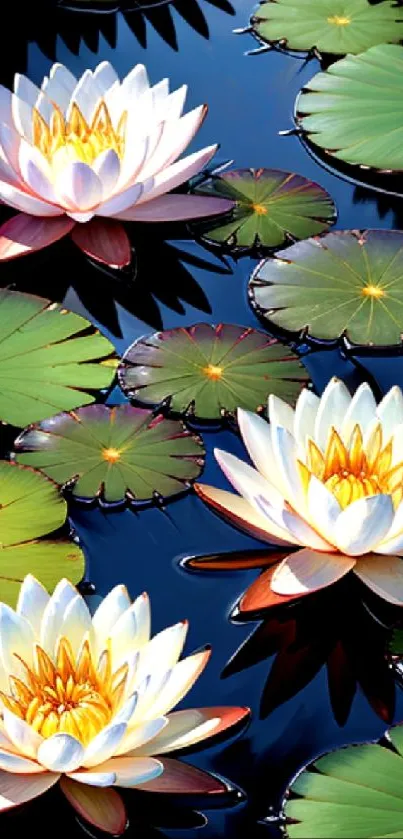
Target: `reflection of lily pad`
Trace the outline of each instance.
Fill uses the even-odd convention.
[[[1,541],[0,564],[0,601],[15,605],[21,582],[27,574],[33,573],[51,592],[61,577],[67,577],[75,584],[83,578],[84,560],[82,552],[75,544],[63,539],[53,541],[40,539],[63,525],[66,519],[67,507],[65,500],[61,497],[55,484],[43,475],[30,469],[0,460],[0,525]]]
[[[23,426],[51,415],[60,410],[68,410],[95,400],[85,389],[98,389],[110,386],[114,375],[113,367],[92,362],[113,352],[113,346],[108,340],[93,329],[89,333],[90,323],[82,317],[66,310],[62,306],[32,295],[0,289],[0,420],[19,426]]]
[[[279,44],[291,50],[308,51],[314,48],[321,52],[341,55],[359,53],[377,44],[396,43],[403,38],[403,12],[390,0],[384,0],[376,5],[371,4],[366,0],[269,0],[260,5],[256,14],[252,19],[253,32],[262,40],[271,44]]]
[[[347,57],[331,65],[326,72],[319,73],[310,80],[296,102],[297,122],[312,143],[338,159],[347,163],[397,171],[403,171],[403,46],[383,44],[372,48],[360,55]]]
[[[19,452],[18,461],[40,469],[60,485],[74,480],[73,495],[91,500],[102,493],[105,502],[118,502],[124,500],[125,496],[137,501],[151,500],[155,494],[165,497],[183,492],[191,480],[199,476],[202,467],[204,451],[200,440],[186,430],[181,422],[154,416],[150,411],[126,405],[111,408],[101,405],[92,405],[70,413],[63,413],[22,432],[15,445]]]
[[[258,266],[250,282],[252,301],[268,320],[293,333],[307,330],[308,334],[317,339],[334,340],[344,335],[353,344],[382,346],[400,344],[403,331],[403,232],[375,230],[362,232],[352,231],[339,231],[328,234],[320,239],[312,239],[298,243],[283,251],[274,259],[267,259]]]
[[[240,249],[261,246],[272,248],[281,245],[288,240],[301,239],[318,234],[328,229],[335,219],[335,208],[331,199],[324,189],[300,175],[269,169],[244,169],[233,171],[214,177],[204,186],[197,190],[198,194],[207,194],[236,201],[236,207],[232,212],[231,219],[224,224],[218,220],[213,227],[211,221],[195,226],[201,237],[213,242]]]
[[[119,373],[119,379],[124,392],[146,404],[157,405],[168,399],[172,411],[181,413],[189,411],[201,419],[216,419],[228,412],[233,413],[239,407],[255,410],[265,402],[269,393],[274,393],[287,401],[294,402],[307,378],[306,374],[296,355],[288,348],[258,330],[225,324],[216,326],[200,323],[188,328],[178,328],[158,333],[135,342],[125,354]]]
[[[289,800],[285,806],[285,814],[293,823],[287,825],[287,832],[290,839],[340,839],[352,836],[368,839],[372,837],[399,837],[403,835],[403,726],[397,726],[389,731],[389,739],[394,749],[376,744],[367,744],[340,749],[315,761],[313,766],[316,771],[304,770],[292,784],[291,791],[300,797]]]

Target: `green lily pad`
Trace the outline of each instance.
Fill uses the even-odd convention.
[[[224,224],[218,220],[213,226],[211,221],[192,227],[203,239],[238,249],[249,249],[255,246],[271,248],[279,246],[288,241],[303,239],[327,230],[336,218],[336,210],[328,193],[318,185],[299,175],[282,171],[266,169],[242,169],[228,172],[220,176],[214,176],[205,186],[195,191],[199,194],[211,195],[236,201],[236,206],[232,213],[231,219]]]
[[[40,473],[26,467],[0,460],[0,527],[1,539],[0,562],[0,601],[15,606],[21,582],[28,573],[32,573],[51,592],[61,577],[66,577],[76,584],[82,579],[84,571],[84,557],[79,547],[65,539],[49,540],[41,539],[62,526],[66,520],[67,510],[66,502],[61,496],[55,483]]]
[[[94,397],[85,390],[109,387],[115,374],[113,366],[93,362],[112,353],[113,345],[95,330],[85,318],[68,311],[60,305],[32,295],[0,288],[0,420],[18,426],[23,426],[50,416],[60,410],[68,410],[94,401]]]
[[[159,333],[138,340],[125,352],[119,372],[119,380],[123,390],[131,396],[148,405],[157,405],[168,400],[171,411],[181,413],[188,412],[201,419],[217,420],[227,413],[234,413],[238,407],[254,410],[265,404],[269,393],[274,393],[286,400],[294,403],[302,387],[307,381],[307,375],[297,356],[287,347],[260,331],[228,324],[212,325],[201,323],[187,328],[182,327]]]
[[[291,792],[299,797],[288,801],[285,806],[286,817],[294,822],[287,825],[288,839],[348,839],[353,836],[359,839],[372,839],[376,837],[403,837],[403,726],[397,726],[389,731],[389,739],[394,749],[376,744],[367,744],[339,749],[317,760],[313,765],[315,771],[304,770],[291,785]]]
[[[73,495],[89,500],[101,495],[106,503],[121,502],[126,498],[137,501],[151,500],[156,494],[165,498],[186,491],[191,481],[200,475],[203,464],[204,449],[199,438],[189,432],[180,421],[164,419],[161,415],[157,417],[150,411],[125,404],[111,408],[101,405],[91,405],[70,413],[62,413],[24,431],[15,442],[18,462],[37,468],[61,485],[73,482]]]
[[[304,332],[316,339],[333,341],[342,337],[351,344],[377,346],[400,345],[403,331],[403,233],[397,231],[369,230],[364,232],[354,231],[337,231],[316,239],[310,239],[296,244],[280,252],[275,258],[266,260],[257,267],[250,281],[251,301],[269,321],[286,330],[296,333]]]
[[[297,98],[296,107],[297,123],[312,144],[324,149],[328,155],[349,164],[362,165],[380,170],[403,171],[403,46],[385,44],[370,49],[365,53],[355,56],[351,55],[331,65],[326,72],[319,73],[311,79]]]
[[[309,51],[315,48],[320,52],[337,55],[358,54],[377,44],[396,43],[403,38],[403,11],[397,7],[392,0],[384,0],[376,5],[371,4],[366,0],[269,0],[260,5],[257,13],[251,19],[253,32],[260,40],[292,50],[301,51]]]

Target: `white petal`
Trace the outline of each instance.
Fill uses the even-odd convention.
[[[306,449],[307,439],[314,436],[314,429],[316,417],[320,402],[319,398],[308,388],[304,388],[298,398],[294,413],[294,423],[293,434],[297,444],[299,454],[305,453]]]
[[[107,760],[115,754],[127,730],[127,724],[122,722],[116,724],[113,722],[104,728],[90,743],[86,749],[81,763],[86,768],[90,768],[99,765]]]
[[[395,466],[403,461],[403,422],[395,426],[393,437],[392,460],[392,466]]]
[[[113,718],[113,723],[114,725],[122,722],[126,723],[130,722],[135,710],[138,703],[138,693],[133,693],[125,702],[117,714]]]
[[[90,646],[92,643],[92,622],[89,610],[84,600],[81,595],[77,594],[75,598],[68,605],[64,613],[63,619],[60,625],[60,634],[69,640],[74,655],[76,655],[81,646],[85,636],[90,635]]]
[[[303,515],[306,509],[306,501],[305,494],[297,464],[297,456],[295,440],[290,432],[283,427],[271,424],[271,435],[274,457],[281,480],[285,490],[285,497],[294,509]]]
[[[139,197],[143,194],[145,186],[141,183],[136,183],[120,193],[116,194],[100,206],[97,211],[97,215],[104,217],[120,217],[120,213],[129,207],[137,203]],[[147,190],[151,188],[151,184],[146,185]]]
[[[260,474],[284,496],[285,487],[284,482],[276,464],[273,451],[270,425],[263,418],[242,409],[238,409],[237,416],[239,426],[243,441],[250,457]]]
[[[187,91],[187,85],[183,85],[168,96],[163,105],[159,114],[159,118],[163,121],[170,120],[177,120],[181,116],[185,102]]]
[[[335,543],[341,551],[351,556],[359,556],[375,549],[390,529],[394,514],[391,497],[387,495],[374,495],[374,496],[362,498],[349,505],[340,515],[334,527],[334,537]]]
[[[4,603],[0,603],[0,658],[3,664],[4,670],[9,673],[16,673],[19,669],[19,664],[15,656],[19,655],[29,667],[33,662],[33,653],[35,638],[34,632],[29,622]]]
[[[116,194],[123,194],[129,187],[133,187],[136,179],[140,181],[141,170],[147,154],[149,146],[149,137],[139,137],[137,120],[133,114],[132,118],[128,118],[126,130],[125,151],[123,158],[120,164],[120,176],[116,192]]]
[[[13,122],[12,117],[12,94],[10,90],[2,85],[0,85],[0,107],[1,121],[7,124],[12,125]]]
[[[271,583],[271,587],[274,592],[281,595],[307,594],[324,588],[336,582],[348,573],[355,565],[355,561],[352,557],[348,557],[335,553],[316,552],[306,549],[292,554],[283,561],[274,572]]]
[[[29,758],[37,759],[38,750],[43,742],[43,738],[29,725],[6,708],[3,708],[3,720],[5,732],[20,754]]]
[[[333,546],[324,539],[301,517],[287,510],[285,507],[281,510],[274,508],[261,496],[257,496],[255,500],[258,508],[275,526],[282,526],[289,539],[294,539],[296,544],[304,546],[321,551],[331,551]]]
[[[14,77],[14,91],[15,95],[33,108],[36,104],[40,91],[38,87],[28,78],[22,74],[16,73]]]
[[[150,609],[148,596],[144,594],[137,598],[130,608],[125,611],[116,622],[110,634],[113,663],[114,669],[118,669],[129,654],[135,650],[140,648],[150,640]]]
[[[179,157],[186,148],[196,133],[202,122],[206,111],[205,106],[200,106],[177,120],[165,123],[161,140],[156,150],[151,158],[146,163],[142,172],[142,179],[151,177],[179,158]]]
[[[308,507],[310,519],[320,533],[331,543],[333,539],[334,526],[342,510],[335,496],[312,474],[310,480],[308,490]]]
[[[49,738],[44,740],[39,749],[37,759],[44,766],[51,771],[66,773],[72,772],[81,765],[84,752],[84,748],[78,740],[70,735],[62,733],[58,733]]]
[[[147,73],[144,65],[140,64],[137,64],[124,79],[121,84],[122,97],[122,101],[130,102],[130,108],[134,110],[135,109],[136,101],[141,95],[149,89],[149,83]]]
[[[70,119],[72,105],[75,103],[78,107],[87,123],[91,123],[97,108],[102,98],[102,95],[94,79],[92,71],[87,68],[79,79],[71,97],[70,105],[67,111],[66,118]]]
[[[72,95],[77,83],[76,77],[63,65],[59,63],[55,63],[51,68],[49,78],[41,85],[49,100],[53,101],[60,109],[64,115],[66,112]]]
[[[377,411],[377,415],[382,424],[383,438],[383,444],[385,445],[393,433],[396,426],[403,422],[403,397],[401,389],[397,386],[393,386],[378,405]]]
[[[176,664],[173,668],[169,679],[166,685],[149,709],[149,716],[155,717],[164,715],[180,702],[180,701],[189,691],[206,665],[210,655],[210,650],[205,650],[187,657]]]
[[[21,174],[25,182],[32,191],[40,198],[48,202],[57,203],[57,198],[51,180],[51,173],[50,168],[43,156],[37,149],[23,140],[20,145],[19,154],[19,166]]]
[[[370,387],[367,383],[363,383],[356,391],[352,399],[342,424],[341,431],[341,436],[345,444],[348,445],[350,438],[355,426],[359,425],[364,435],[370,425],[376,417],[376,402],[372,391]]]
[[[113,87],[120,80],[113,66],[107,61],[102,61],[96,68],[93,75],[96,84],[101,96],[105,96],[109,89]]]
[[[0,143],[2,155],[11,168],[15,175],[16,180],[22,185],[22,179],[19,170],[19,150],[21,142],[22,141],[16,130],[13,127],[0,122]]]
[[[116,775],[113,769],[112,762],[110,759],[106,764],[97,767],[96,770],[85,770],[85,769],[74,772],[69,772],[67,776],[73,780],[86,785],[98,787],[109,787],[115,784],[116,780]]]
[[[268,413],[270,421],[270,424],[280,426],[286,429],[293,435],[295,414],[293,408],[281,399],[273,394],[270,394],[268,401]]]
[[[85,163],[78,161],[65,166],[56,179],[55,186],[56,192],[62,201],[66,204],[73,210],[83,211],[88,211],[96,208],[102,199],[102,185],[100,179],[92,168]]]
[[[90,785],[103,787],[113,785],[123,787],[135,787],[136,785],[145,783],[153,778],[158,777],[163,771],[162,763],[152,758],[144,757],[117,757],[109,760],[97,767],[96,771],[81,771],[73,773],[69,773],[69,777],[78,782]]]
[[[45,201],[40,199],[6,183],[2,182],[0,185],[0,199],[6,204],[14,208],[30,215],[42,217],[50,217],[63,215],[64,211],[61,207],[50,204]]]
[[[226,520],[248,534],[262,541],[274,544],[289,545],[295,544],[295,540],[291,535],[285,539],[275,535],[278,531],[260,511],[260,513],[245,499],[232,493],[206,485],[198,485],[198,495]]]
[[[19,755],[0,749],[0,770],[3,770],[7,772],[18,774],[38,774],[47,771],[37,763]]]
[[[339,379],[333,377],[328,384],[321,398],[315,423],[315,432],[314,439],[318,446],[323,450],[326,448],[329,432],[332,426],[340,433],[343,421],[349,408],[351,401],[351,397],[347,388]]]
[[[152,100],[153,104],[153,108],[155,115],[158,120],[162,119],[160,115],[168,97],[169,93],[169,78],[164,78],[159,82],[151,88]]]
[[[262,495],[272,505],[282,508],[284,504],[284,498],[279,491],[257,471],[234,455],[218,449],[214,449],[214,454],[217,461],[228,480],[237,491],[247,500],[252,504],[257,495]]]
[[[140,749],[138,753],[145,754],[153,754],[158,755],[168,753],[171,751],[185,748],[203,740],[212,734],[218,727],[220,722],[220,718],[210,716],[201,709],[190,709],[171,713],[167,719],[167,723],[162,732]]]
[[[11,99],[12,121],[18,133],[29,142],[32,143],[33,139],[33,119],[32,106],[14,94],[13,94]],[[3,120],[6,118],[2,115]]]
[[[380,597],[391,603],[399,606],[403,606],[403,560],[394,556],[387,556],[369,555],[364,557],[360,557],[357,561],[354,571],[363,582]]]
[[[123,739],[115,753],[117,755],[124,755],[125,753],[139,749],[154,739],[168,724],[168,719],[165,717],[157,717],[157,718],[141,723],[127,730]],[[156,754],[157,750],[148,753]]]
[[[41,623],[44,611],[50,600],[50,596],[44,587],[30,574],[24,578],[20,589],[16,611],[30,623],[36,636],[39,638]]]
[[[217,151],[217,145],[213,145],[201,151],[186,157],[167,167],[155,175],[153,188],[146,194],[141,197],[138,203],[140,205],[145,202],[149,201],[174,189],[199,173],[203,168],[211,159]]]
[[[40,641],[40,645],[52,658],[55,654],[57,641],[60,634],[60,628],[66,611],[69,605],[77,597],[77,589],[66,579],[62,579],[57,585],[44,611],[41,626]]]
[[[33,799],[43,794],[58,781],[60,775],[48,773],[43,773],[36,775],[25,776],[6,772],[0,772],[0,811],[4,812],[10,809]]]
[[[188,621],[183,621],[163,630],[152,638],[149,643],[142,648],[140,655],[140,662],[138,670],[138,679],[140,681],[148,675],[161,670],[166,671],[176,664],[182,652],[184,645],[188,629]]]
[[[118,620],[131,605],[131,601],[128,594],[126,587],[122,585],[118,585],[111,590],[98,607],[93,616],[92,621],[92,625],[97,639],[98,649],[98,653],[104,649],[106,640],[110,637],[112,629]]]
[[[112,149],[108,149],[100,154],[95,160],[93,164],[93,168],[100,180],[102,185],[102,192],[103,198],[108,198],[113,191],[118,181],[120,174],[120,161],[116,152]]]

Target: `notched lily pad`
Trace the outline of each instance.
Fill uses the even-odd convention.
[[[393,748],[377,744],[367,744],[339,749],[315,761],[312,767],[302,772],[291,785],[291,792],[296,796],[285,803],[285,815],[292,823],[287,824],[287,835],[292,839],[322,839],[325,835],[329,839],[340,839],[351,836],[369,839],[376,837],[398,837],[403,835],[403,726],[391,728],[387,736]]]
[[[373,168],[382,171],[403,172],[403,46],[383,44],[372,48],[357,56],[351,55],[331,65],[326,72],[319,73],[310,80],[298,97],[296,103],[296,123],[312,144],[324,150],[330,161],[335,158],[345,163]]]
[[[82,579],[84,572],[84,557],[79,547],[66,539],[49,540],[41,539],[61,527],[66,520],[67,510],[66,502],[61,496],[55,483],[44,475],[26,467],[0,460],[0,526],[1,540],[0,563],[0,601],[15,606],[21,582],[27,574],[32,573],[51,592],[61,577],[66,577],[76,584]]]
[[[228,413],[233,414],[239,406],[253,411],[265,404],[269,393],[274,393],[289,402],[295,403],[298,394],[307,380],[307,375],[297,356],[287,347],[260,331],[228,324],[212,325],[202,323],[186,328],[182,327],[154,334],[136,341],[124,355],[119,372],[119,381],[125,393],[148,405],[167,403],[174,413],[189,413],[200,419],[216,420]]]
[[[329,341],[344,338],[348,344],[364,346],[391,346],[400,344],[403,331],[403,233],[398,231],[370,230],[366,231],[337,231],[318,238],[298,243],[283,251],[274,258],[263,261],[251,276],[250,291],[252,303],[269,321],[292,333],[305,333],[315,339]]]
[[[331,198],[326,191],[317,184],[297,174],[269,169],[241,169],[228,172],[219,176],[213,176],[207,184],[197,190],[197,194],[211,195],[236,201],[236,205],[229,220],[224,223],[219,220],[212,225],[211,221],[192,226],[195,233],[207,241],[237,250],[248,250],[254,247],[274,248],[288,242],[316,235],[328,229],[336,219],[336,210]]]
[[[93,328],[86,319],[65,309],[60,305],[32,295],[0,288],[0,420],[18,426],[23,426],[50,416],[60,410],[69,410],[94,401],[94,396],[86,392],[87,389],[98,389],[108,387],[112,382],[115,372],[113,365],[93,363],[113,352],[113,345]]]
[[[321,52],[335,55],[358,54],[377,44],[396,43],[403,38],[403,11],[391,0],[385,0],[375,5],[365,0],[269,0],[260,5],[256,14],[251,18],[252,30],[258,39],[274,46],[279,45],[286,49],[303,52],[315,49]]]
[[[62,413],[24,431],[15,442],[18,462],[38,468],[60,485],[70,484],[74,496],[88,500],[101,496],[106,503],[124,502],[125,498],[138,502],[153,500],[156,496],[164,498],[183,493],[201,472],[205,453],[200,439],[188,431],[180,421],[156,417],[151,411],[126,405],[109,408],[103,405],[91,405],[69,413]]]

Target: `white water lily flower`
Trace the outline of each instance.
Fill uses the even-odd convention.
[[[285,558],[273,574],[271,588],[276,594],[293,596],[318,590],[335,582],[351,570],[376,593],[391,603],[403,606],[403,541],[403,397],[400,388],[394,386],[378,405],[368,384],[361,385],[352,398],[343,382],[335,378],[330,381],[320,399],[307,389],[302,391],[295,409],[273,395],[269,397],[269,425],[263,418],[243,410],[238,410],[238,421],[243,439],[255,469],[228,453],[216,449],[215,455],[227,478],[240,495],[201,485],[197,487],[200,495],[226,518],[258,538],[279,545],[305,547]]]
[[[176,782],[175,792],[187,791],[186,784],[194,785],[193,771],[206,778],[206,774],[185,765],[175,770],[175,762],[153,757],[191,745],[224,730],[245,717],[249,711],[239,708],[204,708],[168,713],[188,692],[206,665],[211,652],[203,650],[179,661],[187,633],[187,622],[181,622],[162,631],[150,640],[150,614],[148,596],[143,594],[132,603],[124,586],[116,586],[102,602],[92,618],[83,598],[67,580],[61,580],[51,597],[34,577],[28,575],[22,584],[16,611],[1,603],[0,611],[0,811],[36,797],[62,779],[62,788],[70,802],[86,813],[89,801],[96,810],[99,799],[89,797],[92,791],[80,792],[80,787],[134,787],[146,784],[151,790],[168,791]],[[186,781],[188,767],[191,780]]]
[[[215,144],[178,161],[200,126],[208,109],[203,104],[182,116],[187,89],[185,85],[170,94],[168,78],[151,87],[144,66],[139,63],[121,82],[111,63],[104,61],[93,71],[87,69],[78,80],[63,64],[55,63],[39,88],[23,75],[15,74],[13,93],[0,85],[0,201],[22,212],[0,227],[0,260],[8,260],[42,248],[70,233],[75,242],[83,251],[99,261],[118,267],[128,264],[131,257],[129,240],[120,220],[158,222],[199,218],[227,211],[234,203],[226,200],[192,195],[168,193],[197,174],[211,159],[217,148]]]

